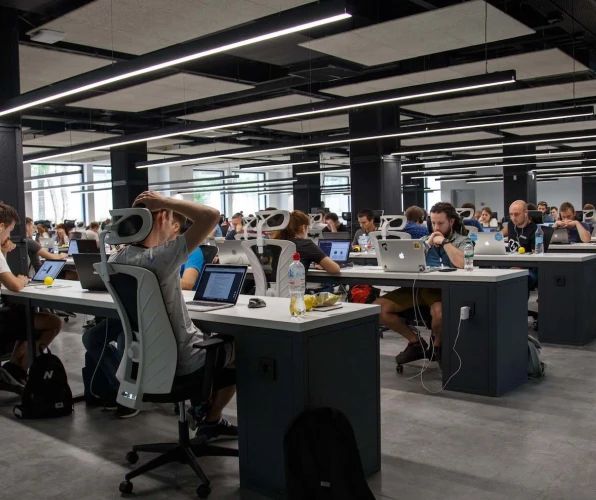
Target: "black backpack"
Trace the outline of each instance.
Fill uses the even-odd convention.
[[[288,500],[374,500],[374,496],[369,488],[364,475],[355,437],[351,424],[345,415],[336,409],[328,408],[320,408],[302,413],[289,427],[284,439],[286,493]]]
[[[27,419],[48,418],[71,415],[73,411],[73,402],[72,393],[68,383],[66,372],[61,360],[46,347],[46,353],[40,346],[40,354],[33,362],[29,370],[28,380],[23,391],[21,405],[14,406],[13,413],[19,418]]]

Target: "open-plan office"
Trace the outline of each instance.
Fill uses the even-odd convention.
[[[596,283],[596,8],[591,0],[225,0],[143,0],[0,0],[0,473],[3,499],[144,498],[410,500],[588,500],[594,498]]]

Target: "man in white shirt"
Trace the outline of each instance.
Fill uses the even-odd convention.
[[[100,227],[99,223],[95,222],[91,222],[88,229],[85,231],[87,239],[91,240],[95,240],[99,246],[99,233]]]
[[[0,338],[4,341],[16,341],[10,360],[0,368],[0,387],[15,392],[20,393],[26,384],[29,361],[27,351],[26,331],[23,323],[24,313],[22,307],[12,305],[10,310],[0,313]],[[19,220],[18,214],[14,208],[0,202],[0,284],[12,291],[17,292],[22,290],[29,280],[26,276],[14,276],[6,260],[6,254],[14,249],[15,245],[9,239],[10,234]],[[57,316],[45,313],[35,313],[34,320],[34,328],[37,336],[35,352],[39,352],[39,345],[49,346],[61,330],[62,322]]]
[[[109,258],[111,262],[136,265],[153,271],[158,279],[166,307],[178,345],[178,359],[176,374],[179,381],[202,380],[205,361],[205,351],[193,348],[193,344],[203,340],[201,333],[191,320],[183,296],[180,281],[180,268],[188,259],[189,254],[201,244],[219,221],[219,211],[193,202],[166,198],[154,192],[147,191],[138,196],[133,206],[142,205],[153,213],[153,228],[148,238],[139,244],[131,245]],[[226,344],[224,349],[220,349],[216,363],[216,376],[214,382],[214,392],[204,420],[196,434],[212,439],[221,435],[230,436],[237,436],[237,428],[222,418],[222,410],[235,394],[235,369],[230,368],[235,360],[234,344]],[[174,225],[173,212],[176,212],[194,222],[183,235],[171,239]],[[190,401],[196,406],[200,401]]]

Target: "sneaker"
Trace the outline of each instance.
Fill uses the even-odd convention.
[[[425,358],[428,345],[423,338],[420,338],[414,342],[409,342],[406,349],[396,356],[395,360],[398,365],[402,365],[410,363]]]
[[[10,362],[6,362],[0,369],[0,378],[4,383],[21,390],[24,389],[25,385],[27,381],[27,373],[21,368],[15,364]]]
[[[113,411],[118,410],[119,406],[122,406],[117,403],[117,401],[118,391],[114,391],[110,397],[106,400],[103,400],[102,402],[104,410],[109,411]],[[122,408],[126,408],[123,405]]]
[[[126,407],[117,403],[117,408],[115,412],[116,416],[121,419],[125,419],[132,418],[136,416],[140,413],[140,410]]]
[[[215,424],[208,424],[203,421],[202,425],[197,430],[196,437],[205,437],[207,442],[221,437],[225,437],[238,438],[238,428],[222,417],[219,422]]]

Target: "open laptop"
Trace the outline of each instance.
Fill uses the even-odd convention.
[[[396,239],[378,240],[377,257],[379,264],[384,271],[391,272],[408,272],[417,273],[427,271],[425,249],[423,243],[418,240]]]
[[[66,260],[46,260],[29,283],[26,286],[38,285],[43,284],[46,277],[50,277],[55,280],[62,270],[66,264]]]
[[[69,245],[68,252],[68,256],[72,256],[78,254],[99,253],[99,249],[96,240],[84,240],[70,240]]]
[[[189,310],[203,312],[232,307],[236,304],[246,276],[247,270],[247,266],[222,265],[210,264],[206,264],[201,274],[197,289],[193,300],[186,303]]]
[[[97,263],[101,263],[101,255],[98,253],[80,253],[72,255],[78,275],[81,287],[90,291],[107,291],[105,284],[93,266]]]
[[[351,237],[349,232],[337,232],[325,231],[320,233],[320,239],[329,240],[350,240],[351,242]]]
[[[242,240],[225,240],[216,243],[218,250],[219,263],[223,265],[250,265],[248,258],[242,245]]]
[[[502,233],[482,233],[471,233],[469,236],[475,245],[474,252],[477,255],[506,255],[506,247]]]
[[[554,231],[553,235],[550,242],[552,244],[569,244],[569,238],[568,229],[566,228],[556,228]]]
[[[54,238],[40,238],[39,240],[39,244],[45,249],[49,249],[53,248],[53,247],[55,240]]]
[[[341,267],[346,267],[349,261],[349,257],[351,246],[351,241],[347,240],[319,240],[318,245],[319,247],[324,253]]]

